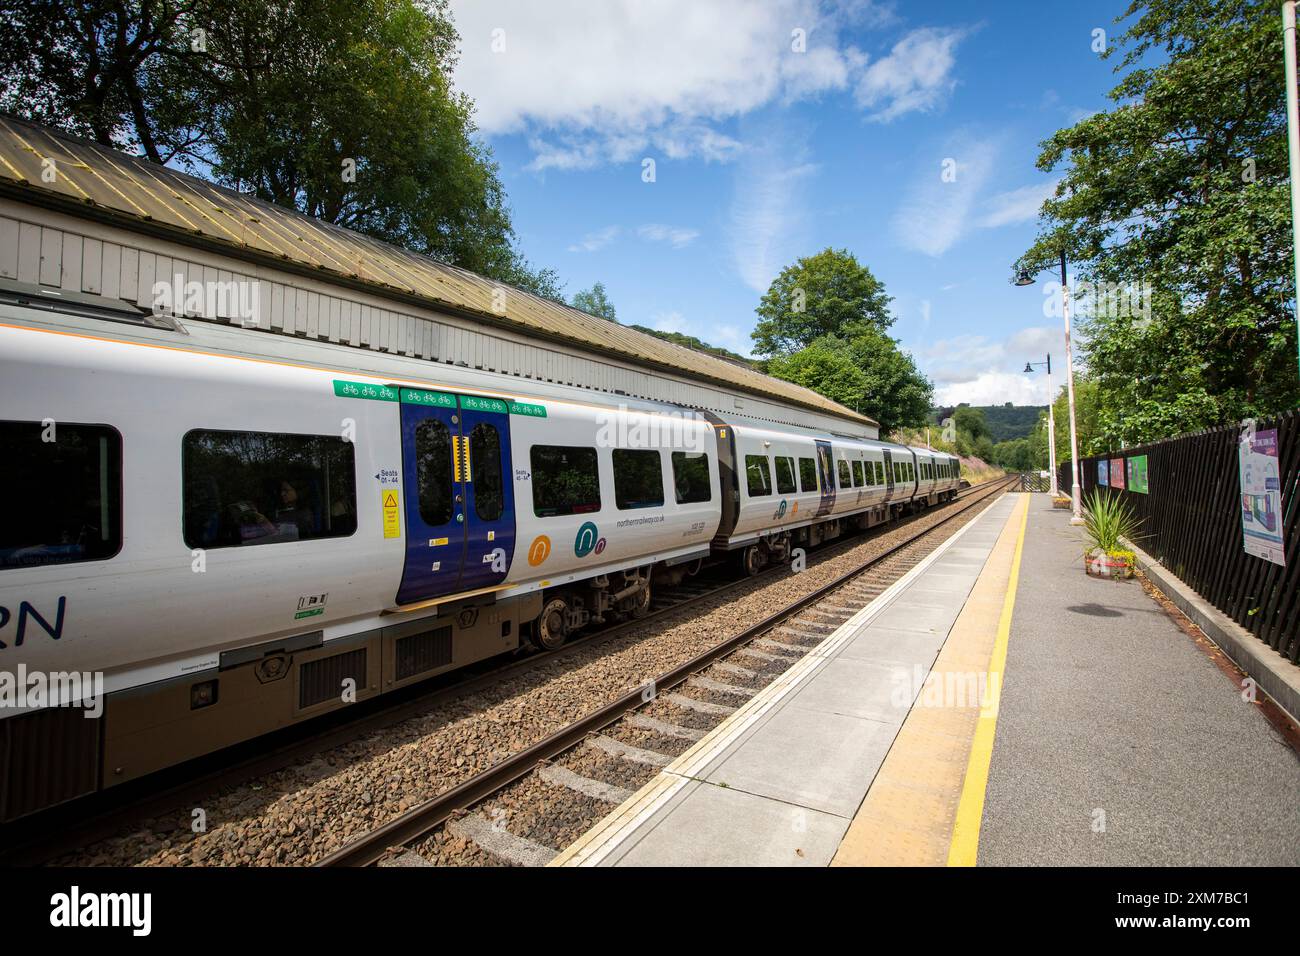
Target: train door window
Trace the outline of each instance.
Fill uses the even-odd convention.
[[[503,478],[502,472],[500,436],[496,427],[487,423],[480,423],[473,428],[470,435],[470,455],[471,477],[474,488],[475,513],[478,519],[484,521],[494,521],[500,518],[504,509]]]
[[[793,457],[777,456],[775,460],[775,474],[777,491],[781,494],[791,494],[796,492],[796,486]]]
[[[418,424],[415,434],[415,448],[419,511],[424,522],[432,527],[442,526],[452,520],[454,491],[453,486],[452,437],[446,424],[436,419],[428,419]]]
[[[863,464],[861,460],[856,460],[852,462],[853,487],[860,487],[864,485]]]
[[[0,423],[0,569],[30,567],[110,559],[120,550],[122,540],[121,521],[121,437],[115,429],[102,425],[6,421]]]
[[[846,459],[839,459],[838,466],[839,488],[846,489],[851,487],[850,467]]]
[[[816,462],[813,458],[800,457],[799,461],[800,483],[800,490],[805,493],[819,491],[818,484]]]
[[[183,536],[188,547],[209,549],[350,536],[357,528],[356,504],[355,448],[351,442],[331,436],[237,431],[192,430],[182,438]]]
[[[676,500],[678,504],[685,504],[711,501],[711,491],[709,461],[708,455],[703,453],[673,452],[671,456]]]
[[[766,456],[758,455],[746,455],[746,472],[748,493],[750,497],[766,496],[771,494],[771,483],[768,460]]]
[[[535,516],[546,517],[599,511],[601,506],[596,448],[564,446],[539,446],[531,447],[532,485]]]
[[[661,507],[664,503],[663,477],[660,451],[653,450],[614,449],[612,453],[616,507],[622,510],[649,507]]]

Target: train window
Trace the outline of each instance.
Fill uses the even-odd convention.
[[[655,450],[614,449],[612,454],[616,505],[620,510],[648,507],[661,507],[664,503],[663,477],[660,452]]]
[[[121,548],[121,437],[115,429],[102,425],[5,421],[0,425],[0,515],[0,569],[41,566],[101,560],[113,557]]]
[[[600,491],[596,448],[557,446],[533,446],[530,451],[534,508],[535,516],[546,517],[600,511]]]
[[[775,474],[777,491],[781,494],[791,494],[796,492],[796,485],[793,458],[778,455],[775,459]]]
[[[838,463],[839,484],[839,488],[844,489],[851,487],[850,469],[847,461],[841,458]]]
[[[711,500],[711,491],[709,461],[708,455],[703,453],[673,452],[671,456],[676,500],[678,504],[707,502]]]
[[[330,436],[236,431],[192,430],[182,438],[183,538],[188,547],[209,549],[350,536],[357,529],[356,504],[355,449],[351,442]]]
[[[800,487],[801,492],[815,492],[819,490],[818,485],[816,461],[812,458],[801,457],[799,461]]]
[[[853,483],[854,487],[860,487],[864,485],[863,464],[861,460],[854,460],[852,464]]]
[[[875,482],[879,485],[885,484],[885,471],[883,461],[877,461],[875,464],[875,469],[877,478]]]
[[[417,424],[415,436],[416,474],[420,517],[428,525],[434,527],[445,525],[452,520],[454,491],[453,486],[452,444],[453,438],[446,424],[436,419],[429,419]]]
[[[502,471],[500,437],[496,426],[481,422],[472,429],[470,436],[470,466],[476,517],[483,521],[494,521],[500,518],[504,509],[503,478]]]
[[[865,475],[865,484],[872,487],[875,483],[875,477],[873,463],[871,460],[865,460],[863,464]]]
[[[752,497],[771,495],[771,483],[767,456],[759,455],[746,455],[746,470],[748,494]]]

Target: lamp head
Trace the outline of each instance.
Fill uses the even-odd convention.
[[[1027,361],[1024,371],[1027,375],[1028,374],[1033,372],[1032,364]]]

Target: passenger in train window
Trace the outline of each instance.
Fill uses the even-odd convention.
[[[314,514],[301,504],[298,490],[292,482],[286,479],[280,481],[279,494],[281,506],[276,512],[275,523],[280,533],[293,540],[312,536],[316,530]]]

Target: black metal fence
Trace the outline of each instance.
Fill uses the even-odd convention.
[[[1020,481],[1018,490],[1022,492],[1047,492],[1050,488],[1050,481],[1046,474],[1038,472],[1019,472]]]
[[[1256,433],[1276,430],[1281,512],[1261,516],[1281,528],[1285,566],[1244,551],[1243,511],[1250,512],[1254,501],[1242,492],[1239,459],[1242,428],[1233,426],[1203,431],[1082,460],[1081,488],[1085,503],[1095,489],[1122,496],[1141,521],[1138,545],[1214,606],[1294,663],[1300,659],[1300,609],[1297,605],[1300,565],[1297,486],[1300,476],[1300,413],[1292,410],[1279,418],[1257,423]],[[1063,495],[1072,489],[1071,462],[1062,463],[1058,478]]]

